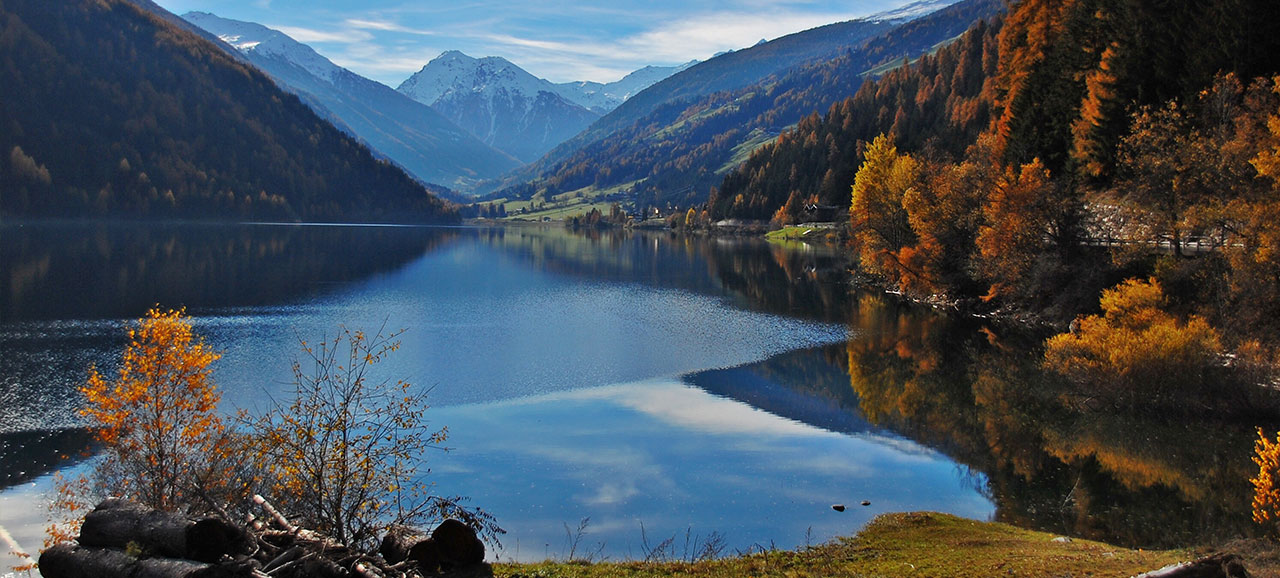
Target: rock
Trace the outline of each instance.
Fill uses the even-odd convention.
[[[440,569],[441,565],[441,553],[435,541],[429,537],[413,545],[408,554],[407,558],[416,562],[420,570],[425,573],[433,573]]]
[[[431,534],[431,538],[438,552],[441,569],[446,571],[466,566],[483,563],[485,552],[484,545],[472,528],[457,520],[449,519],[441,523]]]
[[[1057,543],[1069,543],[1073,540],[1071,538],[1063,536],[1059,536],[1052,539],[1051,541]]]
[[[1247,571],[1238,555],[1226,553],[1220,553],[1194,561],[1171,565],[1154,571],[1142,574],[1135,578],[1251,578],[1251,574]]]
[[[396,525],[391,527],[382,540],[379,549],[380,554],[389,564],[395,564],[410,558],[410,552],[414,545],[428,538],[416,529],[400,525]]]
[[[835,504],[831,506],[832,509],[838,512],[844,512],[846,508],[843,504]]]

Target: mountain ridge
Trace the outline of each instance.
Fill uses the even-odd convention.
[[[0,160],[4,186],[0,213],[7,217],[38,218],[122,217],[127,218],[424,222],[456,219],[456,213],[398,168],[375,158],[367,148],[326,122],[294,96],[280,90],[272,80],[216,44],[129,0],[6,0],[0,7],[0,29],[6,30],[0,46],[0,83],[7,87],[6,97],[0,100],[0,147],[8,158]]]
[[[600,115],[564,98],[557,87],[544,79],[538,78],[506,59],[494,56],[474,58],[452,49],[433,59],[399,85],[396,91],[432,108],[486,144],[525,162],[535,160],[551,148],[579,132]]]
[[[422,180],[462,189],[481,179],[491,178],[519,166],[519,161],[481,142],[438,112],[380,83],[363,77],[333,63],[310,47],[283,33],[255,23],[232,20],[201,12],[188,12],[182,18],[216,36],[255,66],[263,70],[285,89],[296,94],[333,123]]]
[[[682,206],[707,200],[708,190],[720,184],[724,174],[746,158],[754,148],[769,142],[806,116],[853,95],[870,72],[914,58],[958,37],[972,24],[997,12],[999,0],[964,0],[921,18],[909,19],[855,47],[848,47],[832,59],[820,58],[737,89],[716,92],[702,97],[671,100],[656,107],[652,112],[569,155],[529,181],[535,185],[519,184],[482,198],[529,200],[541,190],[545,204],[553,197],[582,190],[584,197],[595,191],[625,191],[641,207],[670,204]],[[663,82],[678,81],[679,74]]]

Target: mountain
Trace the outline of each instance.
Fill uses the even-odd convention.
[[[596,119],[600,115],[562,97],[559,87],[528,72],[500,57],[473,58],[457,51],[447,51],[431,61],[396,88],[399,92],[434,109],[485,143],[525,162],[536,160],[553,147],[576,134]]]
[[[670,76],[697,64],[697,59],[684,64],[673,66],[647,66],[632,72],[617,81],[606,83],[586,81],[563,83],[556,85],[560,95],[570,101],[602,115],[608,113],[629,98],[650,86]]]
[[[5,217],[94,217],[354,221],[436,221],[456,218],[454,211],[397,167],[375,158],[365,146],[333,127],[294,96],[281,91],[270,78],[227,54],[223,49],[136,4],[123,0],[5,0],[0,6],[0,84],[6,87],[0,104],[0,214]]]
[[[1001,0],[966,0],[920,18],[903,21],[857,45],[736,89],[664,102],[639,119],[619,127],[548,167],[532,186],[519,186],[491,194],[490,199],[526,198],[541,191],[544,202],[556,196],[582,191],[584,196],[603,191],[629,191],[640,206],[673,204],[685,206],[707,200],[708,191],[755,150],[815,111],[822,111],[856,93],[867,77],[880,70],[892,68],[907,59],[913,59],[957,38],[976,22],[998,13],[1003,4]],[[702,75],[679,86],[665,87],[720,59],[770,46],[766,44],[708,61],[658,83],[627,102],[592,126],[589,132],[657,89],[667,94],[694,93],[716,82]],[[880,26],[864,22],[853,28],[862,30]],[[833,32],[827,29],[821,36],[829,38]],[[547,164],[553,154],[538,163]]]
[[[998,63],[997,38],[1003,21],[995,17],[993,23],[980,22],[955,41],[905,67],[900,67],[862,85],[855,94],[829,107],[824,114],[813,113],[770,143],[754,151],[746,161],[729,172],[707,202],[711,218],[773,219],[783,224],[805,219],[805,204],[846,208],[850,202],[850,188],[862,160],[861,148],[880,134],[893,133],[904,148],[918,151],[928,143],[936,152],[959,156],[992,121],[991,84]]]
[[[664,79],[635,95],[590,125],[586,130],[552,150],[538,162],[523,169],[513,177],[518,180],[526,180],[536,176],[575,152],[637,121],[665,104],[682,100],[691,100],[718,92],[742,88],[808,61],[832,57],[849,48],[856,48],[902,22],[896,21],[862,19],[828,25],[792,34],[745,49],[723,53]]]
[[[282,88],[299,96],[321,115],[422,180],[464,190],[477,180],[495,177],[518,166],[519,161],[481,142],[434,110],[378,82],[362,77],[336,65],[307,46],[278,31],[257,24],[226,19],[202,12],[191,12],[183,15],[186,20],[216,36],[274,79]]]
[[[867,19],[874,20],[886,20],[907,21],[926,16],[956,3],[959,0],[918,0],[893,9],[872,15]]]

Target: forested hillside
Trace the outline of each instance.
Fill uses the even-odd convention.
[[[1280,162],[1280,4],[1259,0],[1212,3],[1171,3],[1142,0],[1022,0],[1001,23],[977,26],[957,43],[863,87],[856,95],[803,122],[728,176],[708,207],[710,216],[771,217],[782,223],[804,219],[803,206],[817,203],[848,207],[860,270],[905,293],[1016,308],[1063,320],[1098,307],[1099,291],[1128,277],[1149,278],[1155,290],[1142,298],[1181,316],[1194,315],[1235,336],[1280,343]],[[1143,285],[1128,285],[1112,299],[1149,290]]]
[[[962,34],[970,25],[999,11],[1003,3],[993,0],[969,0],[897,27],[864,43],[849,44],[833,58],[821,59],[738,89],[722,91],[694,99],[679,98],[663,102],[633,123],[617,129],[604,138],[582,148],[551,168],[533,189],[544,189],[546,197],[587,187],[599,189],[627,186],[635,190],[637,205],[688,204],[706,200],[707,191],[719,183],[725,173],[743,160],[752,149],[771,139],[815,109],[822,110],[856,91],[873,69],[915,57]],[[642,100],[651,98],[650,91],[667,91],[666,83],[680,81],[714,59],[658,84],[635,97]],[[618,110],[622,111],[634,105],[629,101]]]
[[[366,148],[321,119],[295,97],[281,92],[269,78],[232,58],[211,43],[125,0],[3,0],[0,6],[0,84],[5,87],[0,110],[0,214],[11,217],[247,218],[262,219],[423,221],[454,218],[452,210],[392,164],[375,159]]]
[[[997,59],[997,36],[1001,27],[1000,19],[991,24],[980,22],[955,42],[907,67],[896,68],[877,80],[863,84],[854,95],[828,107],[825,117],[814,112],[724,177],[719,189],[712,192],[708,206],[712,218],[777,219],[781,224],[800,220],[805,204],[848,207],[852,179],[861,161],[859,144],[885,132],[898,135],[905,149],[921,150],[926,144],[954,154],[961,153],[990,123],[992,117],[990,97]],[[834,61],[833,66],[842,68],[845,63]]]

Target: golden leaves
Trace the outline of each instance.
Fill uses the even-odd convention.
[[[1132,279],[1104,292],[1100,302],[1104,314],[1077,318],[1075,331],[1054,336],[1046,342],[1045,368],[1065,377],[1077,387],[1080,394],[1086,397],[1123,405],[1149,403],[1160,397],[1174,394],[1193,395],[1207,385],[1206,374],[1221,349],[1219,334],[1201,317],[1193,315],[1183,321],[1161,309],[1165,298],[1158,282]]]
[[[1253,462],[1259,466],[1259,472],[1256,478],[1249,479],[1254,489],[1252,501],[1252,516],[1254,521],[1260,525],[1271,524],[1270,532],[1280,530],[1275,523],[1280,520],[1280,483],[1276,483],[1280,477],[1280,433],[1274,442],[1267,438],[1262,428],[1257,428],[1258,438],[1255,442],[1255,454],[1252,458]]]
[[[129,343],[124,350],[116,377],[112,380],[91,366],[86,382],[79,389],[86,402],[80,413],[91,425],[104,452],[89,476],[57,484],[58,495],[53,509],[72,514],[86,507],[91,495],[125,495],[155,509],[178,510],[189,507],[194,493],[215,493],[229,481],[230,475],[212,475],[207,470],[228,455],[228,436],[216,409],[221,396],[211,379],[211,364],[221,355],[207,347],[195,333],[184,311],[152,308],[128,330]],[[50,539],[56,541],[70,535],[70,529],[51,527]]]

